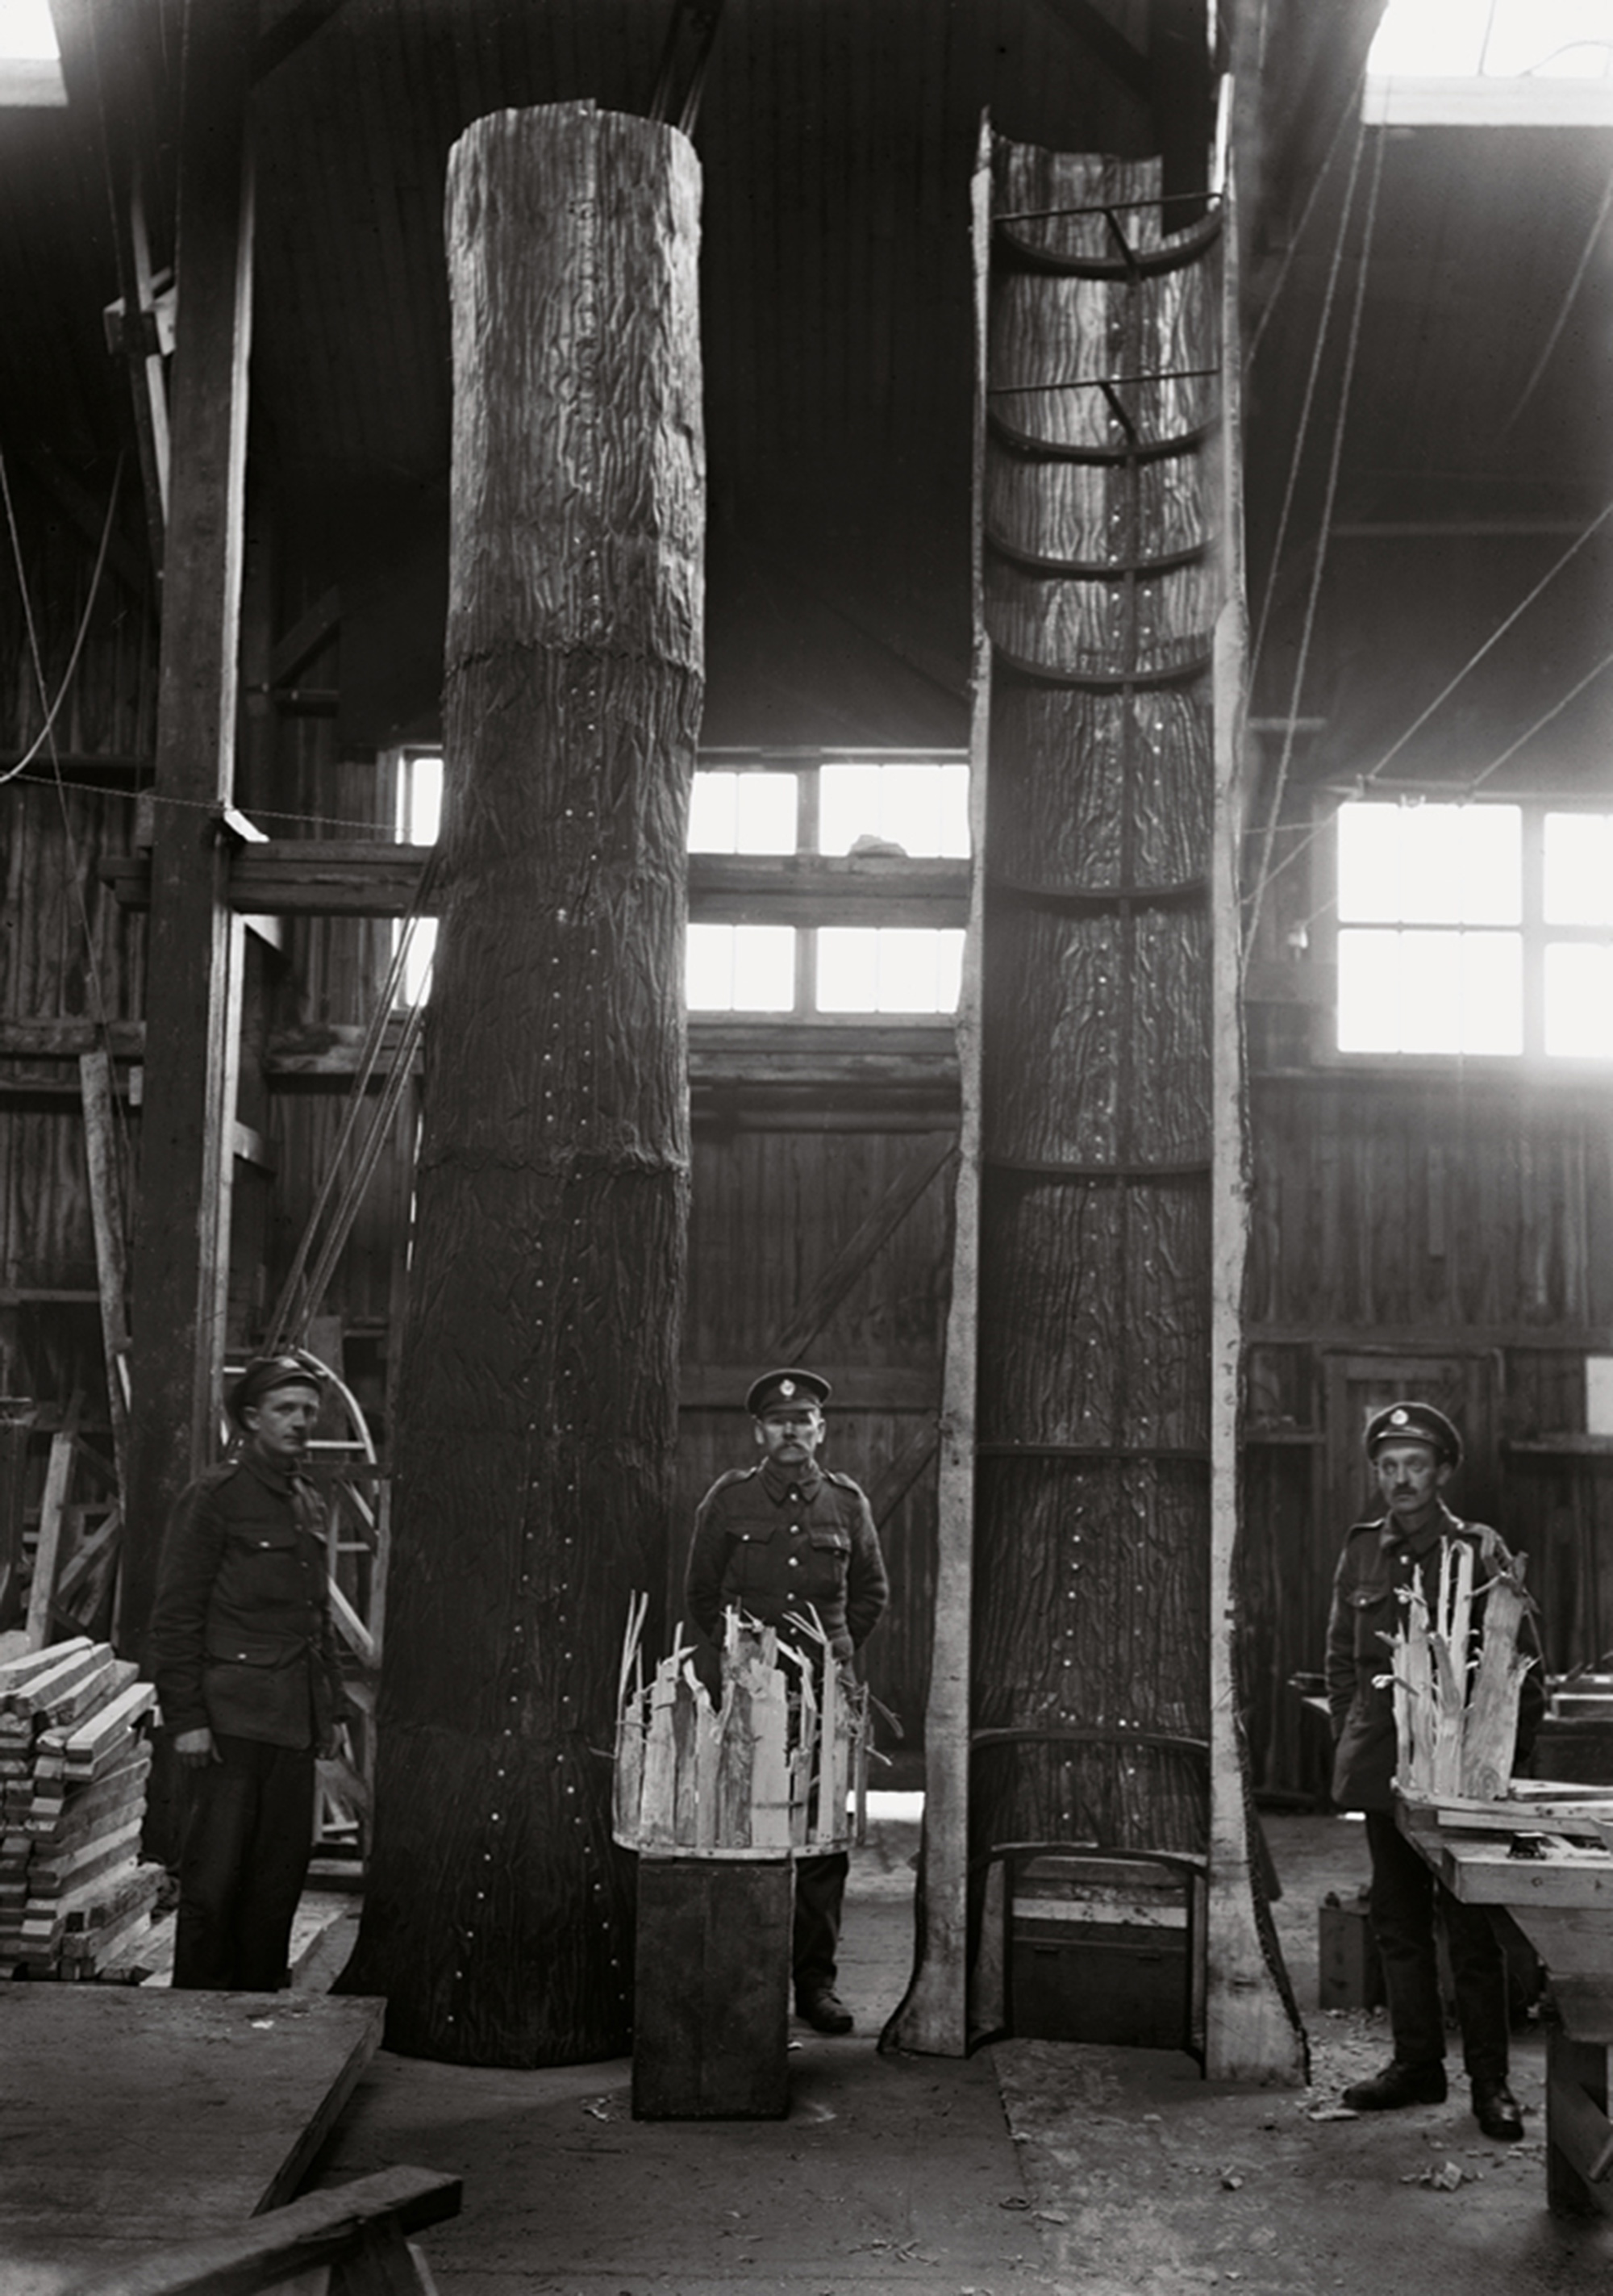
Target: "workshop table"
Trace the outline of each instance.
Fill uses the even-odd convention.
[[[1465,1903],[1505,1907],[1534,1946],[1547,1972],[1555,2019],[1547,2028],[1546,2129],[1548,2205],[1556,2212],[1613,2211],[1613,2124],[1609,2118],[1608,2049],[1613,2039],[1613,1789],[1518,1780],[1505,1800],[1397,1800],[1400,1829],[1453,1893]]]

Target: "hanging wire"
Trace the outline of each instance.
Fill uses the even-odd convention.
[[[265,1342],[271,1354],[303,1332],[329,1277],[329,1266],[316,1290],[312,1277],[325,1259],[331,1234],[340,1237],[328,1261],[333,1267],[378,1156],[381,1129],[396,1108],[396,1096],[387,1107],[395,1079],[407,1075],[423,1022],[424,996],[410,1010],[375,1124],[359,1148],[358,1168],[364,1174],[356,1197],[340,1176],[365,1108],[365,1096],[383,1048],[386,1030],[404,980],[414,931],[438,876],[440,848],[433,848],[417,883],[364,1037],[340,1135],[295,1254],[269,1319]],[[325,1240],[315,1253],[315,1239],[334,1200],[337,1203]]]
[[[1367,131],[1363,123],[1357,132],[1325,289],[1322,311],[1316,333],[1276,532],[1269,561],[1264,596],[1246,676],[1247,687],[1253,692],[1277,589],[1277,580],[1305,450],[1307,446],[1314,405],[1353,211],[1356,183]]]
[[[1243,374],[1248,378],[1303,240],[1346,128],[1354,115],[1358,120],[1366,74],[1364,62],[1340,111],[1322,160],[1317,169],[1302,213],[1283,255],[1278,272],[1244,354]]]
[[[15,778],[43,747],[49,747],[52,775],[34,777],[54,787],[70,865],[71,896],[84,943],[93,1021],[110,1056],[111,1048],[111,1022],[93,927],[84,893],[85,873],[67,800],[66,788],[54,735],[54,723],[72,684],[99,591],[112,529],[125,460],[119,452],[109,505],[86,606],[65,672],[53,703],[50,699],[5,456],[0,449],[0,482],[31,661],[44,718],[39,734],[21,761],[0,777],[0,785]],[[126,1111],[115,1093],[111,1095],[112,1117],[119,1136],[121,1171],[131,1168],[131,1147]]]
[[[1503,619],[1363,778],[1366,785],[1375,782],[1389,764],[1577,554],[1589,543],[1613,513],[1613,499],[1609,501],[1513,610]]]
[[[44,685],[37,642],[23,568],[23,560],[4,455],[0,450],[0,489],[4,494],[8,526],[32,654],[45,715],[41,729],[21,758],[0,775],[0,786],[21,775],[48,744],[53,752],[53,728],[70,688],[95,608],[113,529],[125,460],[121,450],[116,464],[108,506],[86,601],[75,639],[54,701],[50,701]]]
[[[1576,267],[1564,296],[1556,318],[1520,395],[1492,443],[1497,446],[1506,439],[1536,390],[1565,327],[1613,206],[1613,174],[1610,175]]]
[[[1272,852],[1291,763],[1298,709],[1314,634],[1331,536],[1350,400],[1358,358],[1361,326],[1375,230],[1386,138],[1381,130],[1377,137],[1358,266],[1356,287],[1347,340],[1322,517],[1302,633],[1292,681],[1282,748],[1262,846],[1260,865],[1250,901],[1245,950],[1252,948],[1264,898],[1272,878]]]

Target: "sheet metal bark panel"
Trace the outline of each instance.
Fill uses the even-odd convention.
[[[455,146],[447,199],[455,352],[454,552],[446,650],[445,880],[420,1156],[417,1235],[397,1414],[396,1522],[372,1870],[356,1964],[388,2000],[390,2046],[472,2063],[553,2064],[619,2053],[631,2034],[632,1877],[610,1846],[609,1701],[626,1592],[660,1581],[671,1493],[690,1156],[680,974],[685,814],[701,692],[700,552],[703,526],[695,264],[699,165],[675,130],[577,105],[484,118]]]
[[[1200,1850],[1207,1841],[1211,1300],[1211,939],[1207,888],[1214,791],[1213,726],[1207,665],[1223,593],[1200,440],[1218,417],[1218,265],[1210,234],[1196,234],[1189,261],[1163,248],[1155,167],[1026,152],[998,143],[995,248],[988,302],[984,613],[995,652],[982,996],[982,1200],[977,1451],[973,1717],[976,1730],[1028,1734],[977,1745],[970,1813],[974,1848],[1014,1838],[1097,1838],[1120,1846]],[[1020,233],[1040,234],[1029,268]]]
[[[1132,535],[1114,504],[1106,464],[1003,452],[994,454],[987,468],[984,517],[987,537],[994,550],[1055,570],[1061,565],[1114,573],[1130,563],[1145,567],[1204,548],[1208,532],[1199,456],[1163,455],[1137,465]]]

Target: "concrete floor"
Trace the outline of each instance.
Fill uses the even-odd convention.
[[[322,2185],[401,2161],[463,2176],[463,2215],[422,2238],[440,2296],[1009,2296],[1016,2288],[1067,2296],[1175,2296],[1216,2287],[1265,2296],[1379,2296],[1395,2287],[1422,2296],[1607,2290],[1613,2269],[1613,2223],[1556,2220],[1544,2207],[1541,2036],[1518,2036],[1513,2079],[1530,2116],[1526,2143],[1503,2148],[1480,2137],[1459,2080],[1446,2106],[1383,2116],[1334,2119],[1340,2087],[1389,2054],[1380,2013],[1316,2012],[1317,1907],[1328,1889],[1351,1894],[1366,1874],[1361,1826],[1341,1818],[1279,1816],[1265,1822],[1283,1892],[1277,1923],[1311,2041],[1312,2087],[1243,2091],[1206,2081],[1185,2054],[1026,2041],[1003,2043],[964,2062],[877,2054],[874,2037],[903,1991],[911,1961],[913,1821],[904,1812],[880,1816],[853,1864],[840,1987],[858,2021],[853,2038],[832,2042],[798,2028],[789,2119],[778,2123],[635,2123],[626,2061],[529,2073],[441,2066],[382,2053],[356,2094],[317,2168]]]

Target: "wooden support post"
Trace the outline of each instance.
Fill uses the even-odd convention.
[[[443,894],[419,1171],[418,1224],[397,1409],[395,1553],[381,1687],[374,1848],[353,1983],[388,1996],[390,2046],[459,2061],[522,2065],[592,2059],[625,2047],[632,2020],[633,1878],[612,1847],[609,1746],[622,1601],[630,1587],[663,1583],[671,1504],[688,1173],[685,1046],[680,980],[684,841],[701,688],[703,489],[695,269],[698,162],[677,131],[580,103],[495,113],[469,128],[450,160],[446,226],[455,363]]]
[[[1240,890],[1247,619],[1244,570],[1236,232],[1223,236],[1220,517],[1224,604],[1216,623],[1213,671],[1214,764],[1210,903],[1212,961],[1211,1079],[1210,1459],[1208,1670],[1209,1809],[1204,1987],[1206,2072],[1211,2079],[1305,2079],[1306,2039],[1268,1913],[1263,1922],[1251,1854],[1252,1805],[1236,1671],[1242,1318],[1249,1233],[1249,1161],[1242,1066],[1242,917]]]
[[[256,0],[192,0],[186,12],[179,140],[178,328],[173,371],[173,465],[161,629],[139,1206],[133,1267],[135,1354],[125,1565],[118,1635],[122,1648],[138,1649],[149,1613],[161,1533],[175,1497],[209,1457],[216,1439],[225,1300],[238,1025],[240,924],[228,912],[220,813],[233,793],[253,230],[247,94],[250,52],[258,24]]]
[[[972,183],[976,368],[973,448],[973,644],[970,802],[972,860],[970,907],[956,1029],[961,1115],[954,1197],[954,1266],[945,1350],[938,1504],[938,1548],[930,1677],[925,1726],[925,1816],[921,1850],[922,1926],[913,1983],[885,2030],[884,2041],[921,2053],[962,2055],[968,2042],[968,1881],[971,1611],[974,1541],[976,1396],[978,1358],[981,1145],[981,972],[991,660],[983,603],[983,504],[986,391],[987,294],[991,228],[991,130],[983,126]]]
[[[75,1435],[67,1425],[53,1435],[35,1548],[26,1628],[29,1647],[37,1650],[50,1643],[51,1600],[62,1532],[68,1486],[73,1464]]]
[[[1604,2183],[1613,2154],[1613,2134],[1608,2120],[1608,2050],[1605,2041],[1574,2038],[1555,2023],[1548,2028],[1546,2083],[1547,2119],[1547,2204],[1554,2213],[1573,2214],[1613,2210],[1613,2195]]]
[[[129,1348],[127,1252],[121,1193],[118,1185],[118,1156],[110,1054],[102,1048],[80,1055],[81,1095],[86,1131],[86,1150],[111,1421],[119,1504],[127,1509],[128,1496],[129,1447]]]
[[[23,1535],[29,1437],[38,1406],[29,1398],[0,1398],[0,1634],[9,1629],[19,1609],[23,1561]]]

